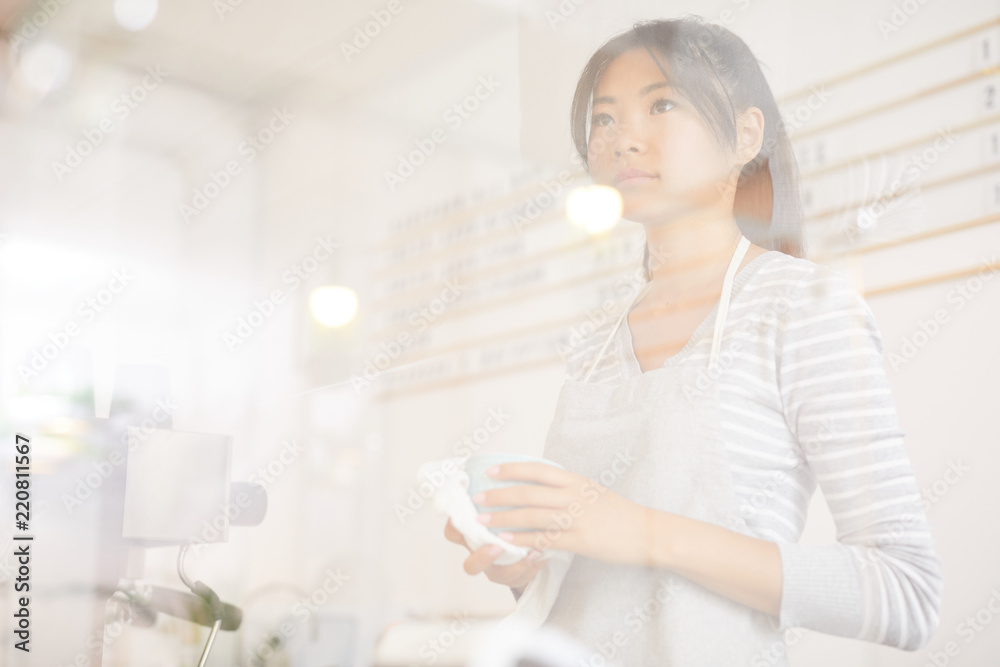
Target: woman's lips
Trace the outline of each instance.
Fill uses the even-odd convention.
[[[641,170],[630,168],[620,170],[615,176],[614,181],[615,187],[626,187],[645,183],[654,179],[654,175]]]

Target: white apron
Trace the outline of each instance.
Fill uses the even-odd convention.
[[[715,524],[745,534],[750,534],[739,510],[721,431],[717,382],[697,381],[706,370],[703,364],[680,362],[627,378],[621,385],[596,384],[585,381],[564,383],[546,441],[543,456],[600,483],[622,496],[641,505]],[[786,666],[785,645],[775,617],[739,604],[663,568],[610,564],[576,554],[567,572],[545,622],[568,632],[593,651],[590,665],[681,667],[742,665]],[[733,278],[750,242],[743,236],[727,270],[716,318],[709,368],[716,369]],[[631,306],[624,311],[589,370],[593,371]]]

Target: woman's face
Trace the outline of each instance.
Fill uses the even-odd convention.
[[[595,182],[616,187],[622,194],[625,218],[640,222],[661,220],[689,210],[722,204],[736,161],[731,152],[721,149],[711,129],[691,103],[667,84],[659,68],[644,48],[623,53],[611,62],[599,79],[594,91],[591,131],[588,144],[588,161],[590,174]]]

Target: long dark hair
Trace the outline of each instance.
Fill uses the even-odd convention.
[[[737,115],[751,106],[761,109],[764,120],[764,137],[759,154],[744,166],[738,180],[734,201],[734,215],[745,237],[760,246],[798,257],[803,257],[802,210],[798,189],[796,160],[776,102],[757,60],[742,39],[723,27],[707,23],[698,17],[686,18],[637,22],[629,31],[611,38],[594,53],[581,73],[572,102],[571,131],[576,150],[586,167],[591,99],[596,83],[609,64],[621,54],[639,48],[648,51],[670,85],[687,97],[713,130],[721,147],[737,148]],[[659,58],[665,59],[672,74],[668,76]]]

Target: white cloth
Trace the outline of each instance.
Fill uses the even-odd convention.
[[[468,493],[469,478],[464,468],[466,457],[454,457],[426,462],[418,471],[419,484],[429,484],[434,490],[433,503],[438,512],[449,517],[453,525],[463,536],[471,550],[475,550],[487,544],[497,544],[505,550],[494,562],[498,565],[510,565],[523,560],[532,549],[504,541],[475,519],[478,512]],[[520,627],[537,628],[543,624],[554,602],[574,554],[570,552],[559,550],[544,550],[541,557],[544,565],[527,586],[518,600],[515,609],[502,621],[501,626],[515,624]]]

